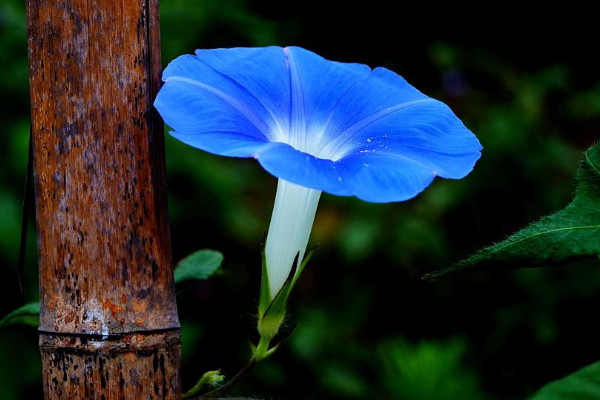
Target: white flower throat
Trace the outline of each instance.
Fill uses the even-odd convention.
[[[294,184],[279,178],[273,211],[265,246],[265,254],[271,298],[274,298],[285,282],[292,269],[292,264],[298,254],[297,267],[302,262],[314,220],[321,191]]]

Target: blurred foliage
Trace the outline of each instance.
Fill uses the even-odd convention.
[[[21,324],[28,325],[37,328],[39,324],[40,305],[39,302],[33,302],[24,305],[15,310],[11,312],[3,318],[0,319],[0,329],[10,325]]]
[[[467,349],[466,342],[454,339],[444,342],[438,342],[422,341],[415,344],[399,339],[381,345],[380,350],[382,365],[381,384],[394,396],[390,398],[418,400],[446,400],[481,399],[485,397],[480,388],[477,374],[468,370],[464,365],[464,357]]]
[[[174,281],[176,285],[181,284],[186,281],[205,280],[214,275],[223,262],[223,255],[218,251],[203,249],[204,250],[199,250],[189,255],[177,264],[174,269]]]
[[[527,17],[498,10],[496,26],[487,13],[473,8],[468,19],[446,9],[438,10],[445,20],[430,21],[431,10],[406,9],[401,18],[383,5],[324,9],[316,0],[304,1],[292,7],[275,1],[161,0],[163,64],[182,53],[191,53],[197,48],[296,44],[313,50],[328,58],[386,66],[401,74],[423,92],[447,102],[484,144],[483,155],[472,174],[460,181],[438,181],[413,201],[386,205],[366,204],[355,199],[323,195],[311,239],[320,246],[293,293],[288,330],[296,329],[287,344],[262,364],[234,392],[271,398],[296,399],[523,399],[545,384],[600,359],[599,328],[594,320],[600,301],[600,270],[595,263],[581,263],[569,268],[473,273],[431,284],[419,280],[424,273],[444,267],[567,203],[573,194],[573,179],[581,152],[600,137],[600,81],[592,36],[578,31],[588,26],[579,16],[571,38],[549,17],[533,30]],[[220,369],[230,377],[249,357],[248,337],[252,339],[260,277],[260,241],[268,224],[276,182],[252,160],[217,157],[196,151],[168,137],[166,142],[172,241],[175,262],[200,248],[216,248],[226,256],[219,276],[195,283],[178,298],[183,330],[184,387],[190,388],[204,371]],[[16,268],[29,126],[26,31],[24,1],[0,0],[0,60],[4,75],[0,83],[0,114],[5,140],[0,148],[0,267],[4,274],[0,284],[0,317],[36,298],[35,237],[29,235],[25,294],[19,293]],[[0,330],[0,397],[7,400],[41,398],[41,376],[36,333],[27,327],[13,326]]]

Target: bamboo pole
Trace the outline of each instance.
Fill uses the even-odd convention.
[[[158,0],[97,1],[77,0],[27,0],[29,66],[40,289],[40,346],[45,399],[177,399],[180,395],[180,346],[179,325],[175,300],[166,205],[164,151],[162,124],[152,105],[160,80],[160,60]]]

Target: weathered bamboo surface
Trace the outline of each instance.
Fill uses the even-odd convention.
[[[164,150],[162,123],[151,105],[160,85],[160,54],[158,0],[100,1],[68,0],[27,0],[31,106],[40,284],[40,342],[44,372],[44,388],[47,399],[152,399],[157,398],[174,399],[179,397],[179,324],[175,299],[166,204]]]

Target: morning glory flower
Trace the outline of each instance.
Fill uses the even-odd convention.
[[[353,196],[369,202],[385,203],[411,199],[427,187],[435,177],[458,179],[469,174],[480,155],[481,146],[477,139],[444,103],[424,95],[395,73],[385,68],[370,69],[367,65],[329,61],[310,51],[297,47],[266,47],[198,50],[195,55],[183,55],[170,63],[163,73],[164,84],[154,104],[177,139],[201,150],[224,156],[255,158],[264,169],[279,179],[274,208],[265,246],[265,256],[270,299],[274,299],[303,260],[321,192],[342,196]]]

